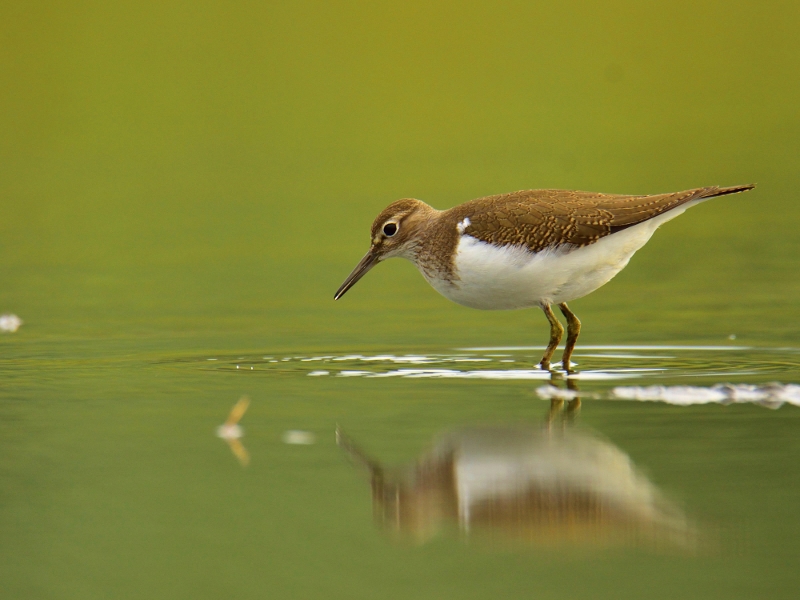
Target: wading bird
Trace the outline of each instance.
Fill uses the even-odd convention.
[[[401,257],[413,262],[431,286],[450,300],[468,307],[491,310],[519,309],[538,306],[543,310],[550,324],[550,340],[540,364],[547,370],[564,331],[550,306],[557,305],[567,321],[567,340],[562,359],[563,368],[569,371],[571,356],[582,325],[568,307],[566,302],[585,296],[605,284],[624,268],[634,253],[644,245],[661,224],[676,217],[690,207],[711,198],[754,189],[754,184],[722,188],[714,186],[673,193],[644,196],[628,196],[564,190],[529,190],[474,199],[445,211],[437,210],[418,199],[402,199],[392,203],[378,215],[371,228],[371,247],[334,295],[337,300],[377,263],[388,258]]]

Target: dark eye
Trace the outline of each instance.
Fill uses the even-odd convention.
[[[396,223],[390,222],[385,224],[383,228],[383,232],[387,237],[391,237],[395,235],[398,229]]]

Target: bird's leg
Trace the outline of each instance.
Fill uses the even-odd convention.
[[[550,361],[563,335],[564,330],[562,325],[555,316],[549,304],[543,304],[542,308],[550,324],[550,340],[544,355],[540,363],[542,369],[550,369]]]
[[[562,303],[558,305],[567,322],[567,339],[564,352],[562,358],[562,366],[565,371],[570,372],[570,360],[578,337],[581,329],[581,322],[576,316],[568,307],[566,303]]]

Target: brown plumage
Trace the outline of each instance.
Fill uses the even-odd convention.
[[[445,211],[452,214],[451,221],[468,217],[471,221],[464,233],[486,242],[501,246],[508,245],[524,246],[534,252],[566,245],[581,247],[596,242],[601,238],[655,217],[690,201],[740,192],[752,189],[753,184],[724,188],[713,186],[666,194],[638,196],[605,194],[579,191],[559,190],[528,190],[476,199]]]

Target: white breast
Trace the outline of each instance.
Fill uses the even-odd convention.
[[[455,264],[458,279],[452,282],[425,275],[430,284],[445,297],[459,304],[478,309],[499,310],[517,309],[566,302],[586,295],[605,284],[626,266],[632,255],[647,242],[659,225],[677,216],[696,202],[691,202],[659,216],[606,237],[590,245],[575,249],[550,250],[534,253],[524,247],[514,246],[501,247],[486,243],[468,235],[461,235],[456,251]]]

